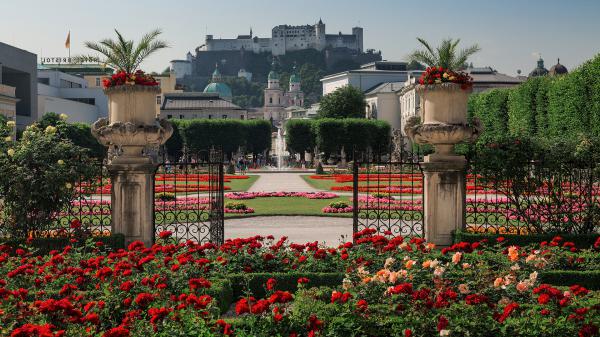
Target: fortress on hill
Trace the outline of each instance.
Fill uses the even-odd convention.
[[[327,48],[345,48],[359,53],[363,52],[363,28],[359,27],[354,27],[351,34],[343,34],[340,32],[337,34],[326,34],[325,23],[320,19],[318,23],[311,25],[294,26],[286,25],[278,25],[272,29],[272,33],[270,38],[261,38],[253,35],[251,29],[249,35],[239,35],[234,39],[216,39],[211,35],[206,35],[205,44],[199,47],[199,51],[235,51],[244,50],[258,54],[259,53],[268,52],[275,56],[287,54],[285,52],[309,49],[314,49],[321,51]]]

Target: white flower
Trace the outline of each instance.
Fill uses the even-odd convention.
[[[443,329],[439,331],[440,335],[441,336],[450,336],[450,330]]]
[[[13,155],[14,157],[15,151],[15,150],[11,148],[10,147],[7,151],[8,156],[12,157]]]
[[[58,165],[62,165],[61,166],[65,164],[64,160],[60,159],[57,161]]]
[[[440,262],[436,259],[435,259],[432,261],[431,262],[429,266],[431,268],[436,268],[439,264]]]
[[[537,279],[538,274],[537,271],[532,272],[529,276],[529,280],[530,278],[531,282],[535,282]]]
[[[66,120],[68,119],[68,115],[64,113],[61,113],[59,116],[61,120]]]
[[[434,271],[434,276],[440,277],[445,271],[445,268],[443,267],[436,267]]]
[[[390,257],[386,259],[384,264],[384,268],[388,269],[395,261],[396,260],[392,257]]]
[[[510,269],[513,271],[515,271],[520,270],[520,266],[518,264],[514,264]]]
[[[66,183],[65,186],[67,189],[71,189],[72,188],[72,184],[70,183]]]

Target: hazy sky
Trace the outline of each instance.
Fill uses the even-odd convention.
[[[64,44],[67,33],[71,29],[72,55],[85,52],[82,42],[115,36],[112,29],[117,28],[129,38],[138,38],[144,33],[156,27],[163,28],[163,36],[171,45],[170,49],[161,51],[149,58],[143,67],[148,71],[161,71],[168,66],[170,60],[184,58],[187,52],[202,44],[207,33],[216,37],[231,38],[248,32],[251,26],[255,35],[269,37],[273,26],[280,24],[313,24],[322,17],[328,34],[340,32],[349,33],[355,24],[364,27],[364,47],[383,51],[384,60],[403,60],[417,45],[415,37],[420,36],[434,43],[445,37],[460,37],[465,44],[479,43],[483,50],[471,59],[476,66],[491,66],[502,72],[513,75],[520,69],[527,73],[534,68],[537,53],[541,53],[548,68],[556,62],[557,56],[570,69],[600,52],[600,0],[503,0],[499,1],[467,0],[371,0],[367,1],[347,0],[256,0],[252,1],[232,0],[172,0],[168,1],[148,0],[94,0],[1,0],[0,41],[22,48],[43,56],[67,56]]]

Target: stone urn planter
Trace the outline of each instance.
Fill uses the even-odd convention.
[[[105,89],[109,102],[109,117],[100,119],[92,124],[91,131],[98,140],[109,149],[109,162],[114,163],[134,163],[147,162],[152,163],[156,161],[156,156],[159,146],[165,143],[173,131],[171,124],[167,120],[157,120],[155,109],[156,95],[160,94],[160,88],[156,86],[126,85],[121,85]]]
[[[415,142],[421,144],[432,144],[435,148],[435,153],[428,156],[425,161],[454,161],[459,157],[454,154],[454,145],[464,141],[473,141],[478,137],[481,130],[478,119],[473,121],[473,127],[467,124],[467,107],[468,99],[471,89],[463,89],[460,84],[448,83],[431,85],[417,85],[416,90],[421,100],[421,117],[411,117],[407,122],[404,129],[406,134]]]

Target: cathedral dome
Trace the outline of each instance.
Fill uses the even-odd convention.
[[[544,76],[548,74],[548,70],[544,67],[544,62],[542,58],[540,56],[540,58],[537,62],[537,67],[533,70],[530,72],[529,77],[531,77]]]
[[[279,80],[279,75],[273,70],[271,70],[268,75],[268,80]]]
[[[231,98],[232,96],[232,92],[230,88],[227,84],[219,82],[212,82],[206,86],[203,92],[206,93],[218,93],[221,98]]]
[[[560,59],[558,59],[557,64],[551,67],[549,71],[549,74],[552,76],[566,74],[568,73],[568,71],[566,67],[564,65],[560,64]]]

